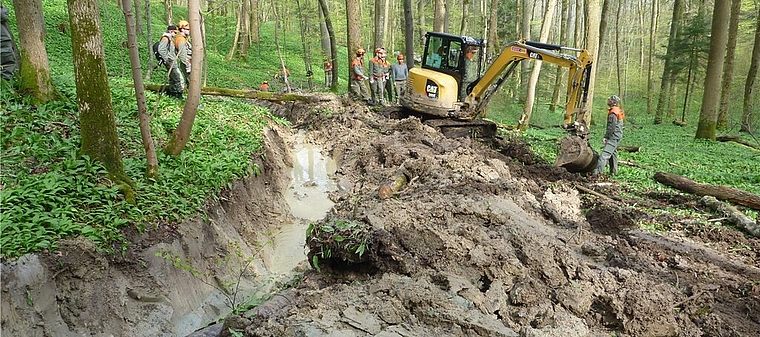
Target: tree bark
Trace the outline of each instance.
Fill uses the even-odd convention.
[[[373,40],[374,44],[373,47],[383,47],[385,44],[385,34],[384,30],[386,17],[385,16],[385,0],[374,0],[374,25]]]
[[[445,0],[434,0],[434,13],[433,26],[433,30],[437,32],[446,32],[445,21]]]
[[[57,94],[50,76],[48,58],[44,42],[45,38],[45,25],[43,16],[41,0],[13,0],[13,4],[19,33],[20,47],[22,51],[20,63],[19,90],[22,94],[30,95],[36,103],[44,103],[56,98]]]
[[[659,3],[659,0],[653,0],[652,3],[650,22],[649,39],[647,66],[647,115],[651,115],[653,112],[653,94],[654,96],[653,88],[654,84],[653,73],[653,66],[655,51],[655,37],[657,28]]]
[[[191,68],[188,92],[182,115],[178,126],[175,130],[171,139],[164,148],[164,153],[170,155],[176,156],[181,153],[189,139],[194,122],[196,116],[200,98],[200,82],[202,70],[204,47],[202,42],[200,9],[199,0],[189,0],[188,7],[188,20],[190,24],[191,37],[194,37],[191,42],[193,53],[191,64]]]
[[[569,24],[571,21],[569,19],[571,11],[568,5],[568,0],[562,0],[560,7],[560,29],[559,27],[560,34],[559,45],[568,45],[568,41],[570,30]],[[549,110],[550,112],[554,112],[560,104],[560,92],[564,87],[564,81],[562,80],[565,76],[566,71],[565,67],[557,67],[554,86]]]
[[[280,73],[282,76],[286,90],[288,93],[292,91],[290,84],[289,77],[289,72],[283,58],[279,37],[279,32],[281,28],[281,23],[280,16],[276,8],[274,0],[269,0],[272,7],[272,10],[275,21],[274,36],[274,40],[279,60],[280,60]]]
[[[733,77],[739,20],[741,8],[741,0],[732,0],[731,5],[728,38],[726,47],[725,62],[723,68],[723,75],[721,87],[721,93],[717,119],[716,130],[725,130],[728,126],[728,116],[731,88],[731,84]]]
[[[154,144],[150,128],[150,116],[147,112],[147,106],[141,74],[141,69],[139,53],[135,28],[136,24],[134,19],[135,15],[133,14],[131,0],[122,0],[122,6],[125,18],[130,61],[131,63],[133,80],[135,84],[135,93],[137,102],[139,119],[139,124],[143,145],[145,150],[147,163],[145,173],[145,178],[157,179],[159,176],[159,166]]]
[[[710,48],[705,79],[703,88],[720,88],[728,31],[728,24],[730,12],[730,4],[728,0],[723,1],[716,1],[713,12],[710,42]],[[701,110],[695,138],[715,140],[718,109],[720,94],[720,90],[705,90],[703,94]]]
[[[663,172],[656,172],[653,179],[660,183],[687,193],[703,196],[712,196],[720,200],[727,201],[748,207],[756,210],[760,210],[760,196],[741,190],[726,186],[719,186],[697,183],[685,177]]]
[[[359,0],[345,0],[346,2],[347,37],[348,57],[346,64],[350,64],[354,58],[356,50],[363,47],[362,42],[361,27],[360,4]],[[350,67],[347,67],[346,79],[350,79]],[[350,81],[347,81],[347,89],[350,89]],[[334,70],[334,76],[338,75]]]
[[[412,6],[412,0],[404,0],[404,12],[405,34],[405,50],[404,52],[407,57],[407,67],[410,69],[414,67],[414,26]]]
[[[306,42],[307,34],[307,28],[309,24],[308,16],[304,15],[299,21],[298,19],[299,24],[301,39],[304,65],[305,65],[307,85],[310,91],[314,89],[312,78],[313,80],[313,73],[311,65],[312,63],[311,57],[312,53],[310,49],[310,45]],[[303,9],[302,9],[300,0],[296,0],[297,7],[299,13],[304,13]]]
[[[145,13],[146,31],[146,35],[149,37],[146,39],[147,49],[152,52],[152,46],[154,42],[152,39],[152,30],[150,22],[151,22],[150,4],[151,0],[145,0]],[[145,80],[150,81],[152,75],[153,67],[153,63],[155,58],[151,56],[148,57],[147,70],[146,68]],[[135,0],[140,1],[142,0]]]
[[[123,187],[126,198],[129,202],[134,203],[134,193],[131,182],[124,170],[116,127],[115,116],[111,100],[111,94],[107,76],[99,10],[97,0],[68,0],[68,10],[71,33],[77,101],[80,114],[81,144],[81,149],[83,153],[104,164],[112,180]]]
[[[492,0],[491,2],[489,15],[490,19],[488,40],[488,46],[489,50],[487,52],[489,56],[493,56],[497,54],[500,46],[498,39],[498,0]]]
[[[754,42],[750,66],[745,84],[744,92],[742,118],[741,127],[741,131],[746,132],[752,132],[752,120],[754,111],[753,102],[753,93],[758,70],[760,66],[760,6],[757,6],[758,13],[757,14]]]

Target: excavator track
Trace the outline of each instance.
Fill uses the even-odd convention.
[[[388,106],[381,108],[380,113],[388,118],[401,119],[413,116],[419,118],[425,124],[435,128],[448,138],[470,137],[479,138],[492,138],[496,136],[497,130],[497,124],[491,121],[482,119],[462,120],[443,118],[431,118],[430,116],[413,111],[402,106]]]

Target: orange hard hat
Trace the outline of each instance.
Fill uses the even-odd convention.
[[[400,60],[404,60],[404,55],[400,53],[397,55],[397,59]]]
[[[184,20],[180,20],[177,25],[177,28],[180,29],[188,29],[189,31],[190,27],[189,22]]]
[[[359,55],[363,55],[367,52],[362,48],[359,48],[356,50],[356,54]]]

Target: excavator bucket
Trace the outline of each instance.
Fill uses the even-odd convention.
[[[586,139],[575,135],[567,136],[560,141],[560,153],[555,161],[554,166],[564,167],[568,172],[577,173],[585,173],[593,171],[596,166],[598,159],[598,153],[591,147]]]

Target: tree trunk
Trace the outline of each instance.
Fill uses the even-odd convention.
[[[191,37],[196,37],[191,40],[193,54],[191,62],[191,68],[188,92],[182,115],[178,126],[174,132],[171,139],[164,148],[164,153],[170,155],[176,156],[181,153],[189,139],[196,115],[200,99],[200,84],[204,52],[204,47],[202,42],[200,9],[199,0],[189,0],[188,7],[188,20],[190,24]]]
[[[683,0],[674,0],[673,15],[671,20],[671,24],[662,77],[661,78],[661,85],[657,107],[655,111],[654,124],[662,124],[664,113],[667,109],[666,105],[673,95],[673,83],[674,79],[673,72],[673,65],[675,50],[675,43],[680,33],[684,10]]]
[[[240,36],[241,25],[242,7],[242,3],[239,4],[239,5],[241,9],[238,14],[237,17],[237,22],[232,44],[229,52],[226,59],[227,61],[231,61],[235,54],[238,43]]]
[[[653,179],[658,182],[687,193],[702,196],[712,196],[720,200],[727,201],[748,207],[756,210],[760,210],[760,196],[741,190],[726,186],[718,186],[698,183],[685,177],[663,172],[656,172]]]
[[[469,35],[467,31],[468,29],[468,21],[473,19],[469,17],[470,15],[470,7],[471,5],[470,0],[463,0],[462,3],[462,15],[460,27],[459,34],[465,36]]]
[[[308,17],[305,15],[299,20],[299,24],[301,39],[303,54],[303,58],[305,66],[307,83],[309,90],[313,90],[314,88],[312,78],[313,80],[313,72],[311,66],[312,62],[311,57],[311,53],[309,45],[306,41],[307,32],[306,27],[308,27],[309,23]],[[297,7],[299,13],[304,13],[304,12],[301,6],[300,0],[296,0]]]
[[[725,130],[728,126],[728,114],[730,102],[731,84],[733,77],[739,20],[741,8],[741,0],[732,0],[731,4],[729,28],[723,72],[721,88],[721,93],[718,113],[716,127],[717,130]]]
[[[152,51],[152,46],[154,42],[152,36],[152,31],[150,21],[151,23],[150,4],[151,0],[145,0],[145,14],[146,30],[146,34],[148,37],[146,40],[147,46],[147,50]],[[148,62],[145,77],[145,81],[150,81],[152,75],[153,67],[153,63],[155,58],[151,56],[148,57]],[[135,1],[141,1],[137,0]]]
[[[19,90],[22,94],[31,96],[36,103],[43,103],[55,99],[57,94],[50,77],[49,64],[44,42],[45,38],[45,25],[43,16],[41,0],[13,0],[13,4],[19,33],[21,54],[19,84]]]
[[[116,126],[115,116],[111,100],[111,94],[107,76],[99,10],[97,0],[68,0],[68,9],[72,43],[72,49],[77,100],[80,116],[81,142],[81,151],[92,159],[102,162],[112,180],[123,186],[128,201],[134,203],[134,192],[131,187],[132,183],[124,171]]]
[[[703,88],[720,88],[728,31],[728,24],[730,12],[730,4],[728,0],[716,2],[714,7],[711,32],[710,45],[710,49],[704,85]],[[703,97],[701,110],[695,138],[715,140],[718,109],[720,94],[720,90],[705,90]]]
[[[167,26],[173,23],[173,15],[172,0],[164,0],[165,16]]]
[[[568,45],[568,41],[571,30],[569,24],[571,21],[569,18],[572,12],[568,5],[568,0],[562,0],[560,7],[560,38],[559,45]],[[549,110],[550,112],[554,112],[560,104],[560,91],[563,89],[565,81],[561,80],[565,77],[566,70],[565,67],[557,67],[554,86]]]
[[[522,132],[526,131],[529,125],[535,98],[536,87],[541,70],[542,61],[535,61],[528,84],[528,90],[523,112],[523,113],[519,121],[518,127]],[[554,10],[557,0],[548,0],[543,18],[543,22],[540,35],[540,41],[547,41],[553,20]]]
[[[359,0],[346,0],[347,37],[348,57],[347,64],[350,64],[354,57],[357,49],[362,48],[361,27],[360,4]],[[348,72],[346,78],[350,79],[350,67],[346,67]],[[348,81],[347,86],[350,86],[350,81]],[[333,76],[337,76],[336,71]],[[347,87],[347,89],[351,89]]]
[[[587,34],[585,40],[587,44],[586,48],[591,55],[593,55],[593,64],[598,64],[599,54],[600,50],[599,45],[600,23],[600,13],[599,0],[586,0],[586,15],[587,25],[586,30]],[[587,95],[588,99],[583,114],[578,118],[587,125],[590,126],[592,121],[593,102],[596,74],[598,67],[592,67],[589,77],[589,83]]]
[[[141,13],[140,6],[140,0],[136,0],[133,4],[134,8],[133,14],[135,21],[135,32],[137,36],[142,35],[143,32],[142,27],[142,18],[140,14]],[[150,40],[150,38],[147,39]]]
[[[274,39],[275,45],[280,63],[280,73],[284,82],[285,87],[285,91],[289,93],[292,91],[289,80],[289,72],[283,59],[281,47],[279,37],[279,32],[281,28],[281,24],[280,17],[276,8],[274,0],[270,0],[271,5],[275,22],[274,33]]]
[[[425,6],[425,0],[417,0],[418,8],[417,12],[418,18],[419,35],[418,37],[420,46],[424,46],[425,42],[426,26],[425,14],[424,10]]]
[[[554,166],[563,167],[569,172],[576,173],[584,173],[593,171],[597,165],[598,155],[589,145],[587,140],[577,136],[567,136],[560,141],[560,152],[555,161]]]
[[[241,11],[239,16],[241,24],[239,41],[240,47],[239,55],[241,60],[247,60],[248,51],[250,40],[249,36],[250,30],[250,13],[249,9],[250,1],[248,0],[241,0]]]
[[[434,0],[434,12],[433,27],[433,31],[440,32],[446,32],[445,21],[445,0]]]
[[[329,39],[330,45],[329,56],[330,54],[330,61],[333,67],[332,72],[332,81],[329,89],[333,92],[337,92],[338,88],[339,70],[339,65],[337,61],[337,43],[327,4],[326,0],[318,0],[323,14],[324,14],[324,21]],[[353,53],[349,50],[348,54],[350,55]]]
[[[405,46],[405,50],[404,52],[407,57],[407,67],[410,69],[414,67],[414,25],[412,7],[412,0],[404,0],[404,8]]]
[[[490,11],[489,15],[490,19],[488,41],[488,46],[487,56],[492,56],[496,55],[499,51],[498,30],[498,0],[491,0]]]
[[[652,5],[650,23],[650,27],[652,27],[649,31],[649,40],[647,66],[647,115],[651,115],[653,112],[653,94],[654,96],[653,88],[654,84],[653,73],[653,66],[655,51],[655,37],[657,28],[659,3],[658,0],[653,0]]]
[[[754,42],[750,66],[745,84],[744,92],[742,116],[741,131],[751,133],[752,131],[752,120],[754,111],[753,102],[753,94],[755,82],[760,64],[760,6],[757,6],[758,11],[756,22]]]
[[[321,44],[322,54],[325,58],[333,63],[336,60],[330,60],[332,54],[331,49],[331,41],[326,24],[326,22],[328,19],[328,13],[327,4],[325,0],[318,0],[319,7],[318,11],[320,20],[320,40]]]
[[[259,11],[260,13],[260,4],[259,0],[251,0],[250,11],[251,9],[250,20],[251,24],[250,26],[250,30],[249,34],[251,43],[259,43],[260,39],[259,34],[260,28],[259,24],[260,18]]]
[[[132,74],[135,85],[135,92],[137,103],[139,119],[139,125],[142,139],[146,154],[146,159],[147,163],[145,173],[145,178],[156,179],[159,177],[159,166],[154,144],[151,133],[150,126],[150,116],[147,112],[147,107],[141,72],[140,60],[135,29],[136,25],[133,14],[131,10],[132,7],[131,0],[122,0],[122,6],[124,13],[127,29],[127,36],[130,60],[132,68]]]
[[[385,37],[384,33],[385,19],[385,0],[374,0],[374,19],[373,21],[374,25],[373,40],[374,44],[373,47],[381,47],[385,45]]]

